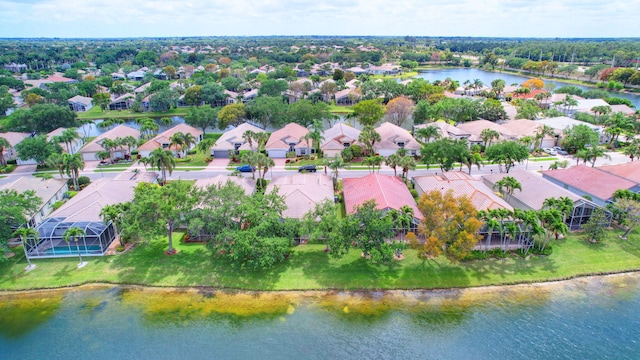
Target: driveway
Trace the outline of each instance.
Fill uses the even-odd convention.
[[[229,163],[229,159],[227,158],[215,158],[208,164],[207,169],[226,169],[226,168]]]

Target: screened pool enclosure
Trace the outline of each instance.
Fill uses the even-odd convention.
[[[36,239],[31,238],[26,241],[26,248],[29,258],[40,258],[69,257],[78,256],[78,250],[82,256],[102,256],[106,251],[116,236],[111,222],[104,224],[103,222],[89,221],[81,221],[75,222],[65,221],[65,218],[53,218],[47,219],[38,226],[37,230],[40,238]],[[77,244],[73,239],[69,239],[69,242],[65,241],[64,234],[67,230],[74,227],[84,230],[85,235],[77,238]]]

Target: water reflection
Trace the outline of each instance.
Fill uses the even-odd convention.
[[[0,337],[14,338],[23,336],[34,330],[47,322],[56,314],[60,307],[63,299],[63,294],[60,292],[47,292],[43,293],[30,293],[4,296],[0,296]]]

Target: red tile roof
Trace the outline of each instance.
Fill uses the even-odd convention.
[[[594,196],[604,200],[610,199],[615,191],[621,189],[630,189],[638,184],[634,182],[596,168],[589,167],[584,165],[570,167],[566,169],[548,170],[542,172],[543,176],[556,180]]]
[[[346,210],[348,214],[354,214],[356,208],[369,200],[375,200],[378,209],[382,210],[387,209],[394,209],[399,210],[406,205],[410,206],[414,211],[414,217],[421,220],[423,217],[414,200],[409,190],[402,180],[398,177],[378,174],[371,174],[361,178],[347,178],[343,179],[343,191]]]
[[[597,168],[604,171],[618,176],[632,181],[640,184],[640,161],[633,161],[628,163],[606,166],[601,166]]]

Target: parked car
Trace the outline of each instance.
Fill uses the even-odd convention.
[[[568,152],[564,149],[561,147],[555,146],[557,147],[553,147],[553,148],[558,154],[563,155],[568,155]]]
[[[240,172],[250,172],[254,171],[254,168],[248,164],[246,164],[236,167],[236,170]]]
[[[307,164],[309,165],[304,165],[299,167],[298,170],[298,172],[314,172],[314,174],[317,170],[316,166],[312,164]]]
[[[551,148],[543,148],[542,150],[548,154],[551,155],[555,155],[557,154],[555,150]]]

